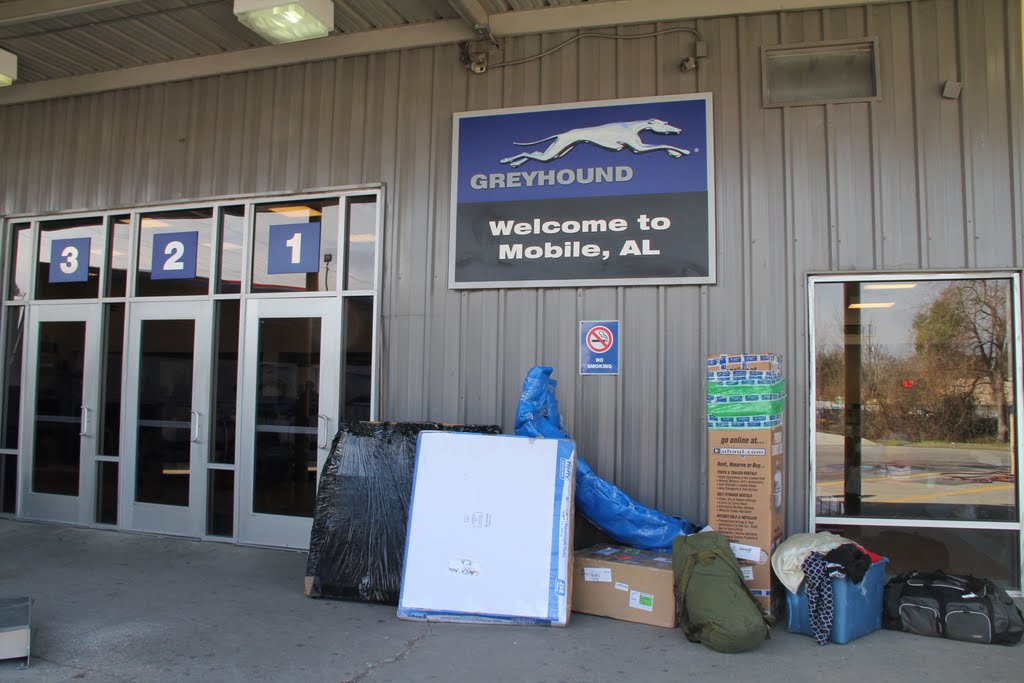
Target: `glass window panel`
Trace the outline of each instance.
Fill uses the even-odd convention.
[[[0,512],[11,514],[16,513],[17,477],[17,453],[8,453],[6,454],[0,454]]]
[[[376,228],[378,205],[375,195],[365,197],[355,197],[348,200],[345,277],[344,290],[373,290],[375,282]]]
[[[792,104],[800,102],[818,102],[831,100],[867,99],[876,96],[876,90],[873,46],[869,44],[860,45],[824,46],[820,48],[771,51],[766,52],[767,92],[768,104]]]
[[[904,572],[914,569],[941,570],[948,573],[967,574],[989,578],[1007,590],[1018,590],[1020,586],[1020,538],[1017,531],[1001,530],[957,529],[868,526],[856,526],[817,524],[816,532],[829,531],[853,540],[871,551],[888,558],[892,572]]]
[[[70,299],[97,298],[99,291],[99,276],[103,261],[105,228],[103,217],[48,221],[40,223],[38,262],[35,299]]]
[[[119,467],[117,462],[98,461],[97,469],[96,523],[117,525],[118,496],[118,471]]]
[[[349,422],[371,420],[372,354],[373,310],[373,297],[353,297],[345,299],[345,340],[343,394],[343,421]]]
[[[106,295],[112,297],[125,297],[127,290],[127,276],[130,265],[130,247],[131,219],[129,215],[120,215],[112,217],[109,233],[108,276],[106,288]]]
[[[136,478],[136,501],[181,506],[189,505],[189,490],[192,425],[191,419],[194,343],[194,321],[190,320],[143,320],[140,360],[139,403]]]
[[[337,227],[339,223],[339,205],[337,199],[321,200],[260,205],[256,207],[252,273],[252,291],[257,293],[330,291],[337,288]],[[319,250],[309,243],[317,234],[313,224],[319,227]]]
[[[253,499],[253,512],[295,516],[312,517],[316,490],[321,318],[265,318],[259,322]]]
[[[147,214],[141,217],[136,292],[140,296],[161,296],[200,295],[209,293],[211,241],[213,237],[213,212],[211,208]]]
[[[20,419],[21,381],[24,333],[25,308],[20,306],[7,308],[7,312],[4,352],[4,393],[2,397],[3,405],[1,438],[0,448],[17,449]]]
[[[106,305],[106,325],[103,342],[104,354],[104,371],[101,401],[102,411],[102,429],[100,433],[99,455],[118,456],[121,412],[121,391],[125,321],[125,304],[118,303]]]
[[[15,224],[13,228],[12,251],[8,264],[14,264],[10,268],[10,272],[8,300],[22,300],[27,299],[29,294],[32,263],[32,244],[30,226],[26,224]]]
[[[1017,429],[1013,427],[1016,367],[1013,348],[1014,310],[1009,279],[967,279],[888,282],[834,282],[814,284],[815,325],[816,515],[907,519],[1017,521],[1018,478],[1015,467]]]
[[[245,223],[245,210],[243,206],[232,206],[223,208],[221,231],[222,235],[220,243],[220,273],[217,292],[222,293],[241,293],[241,284],[244,259],[243,250],[243,239]]]
[[[240,301],[217,301],[217,350],[213,375],[215,383],[214,389],[213,448],[211,455],[211,462],[222,464],[231,464],[235,462],[236,439],[236,406],[238,375]]]
[[[208,509],[207,534],[211,536],[231,537],[234,533],[233,521],[234,501],[234,472],[230,470],[209,469],[208,488],[209,496]]]
[[[34,452],[32,462],[32,491],[42,493],[76,496],[79,490],[81,410],[83,394],[84,353],[86,325],[84,321],[39,322],[38,367],[36,377],[36,399]]]

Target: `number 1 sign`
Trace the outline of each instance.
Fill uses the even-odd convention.
[[[268,240],[268,257],[267,274],[318,272],[319,267],[320,240],[321,235],[319,222],[312,223],[291,224],[270,226]]]
[[[161,233],[153,235],[153,244],[151,277],[153,280],[168,279],[190,279],[195,278],[198,241],[198,232]]]

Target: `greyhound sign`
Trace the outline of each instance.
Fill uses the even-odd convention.
[[[454,120],[452,197],[449,283],[452,288],[538,287],[714,283],[715,279],[712,105],[710,93],[459,113]]]

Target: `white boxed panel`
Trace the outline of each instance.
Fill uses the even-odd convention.
[[[574,479],[574,442],[566,440],[423,431],[419,437],[398,615],[402,619],[429,621],[566,625],[569,615]]]

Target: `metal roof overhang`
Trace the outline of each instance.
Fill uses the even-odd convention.
[[[494,38],[621,25],[688,20],[711,17],[887,3],[895,0],[616,0],[489,13],[479,0],[448,0],[461,19],[449,19],[331,35],[321,39],[290,44],[266,46],[99,72],[16,84],[0,91],[0,106],[19,103],[85,94],[342,57],[471,41],[480,38],[481,33],[473,28],[485,26]],[[57,18],[130,4],[139,0],[8,0],[0,3],[0,27]]]

